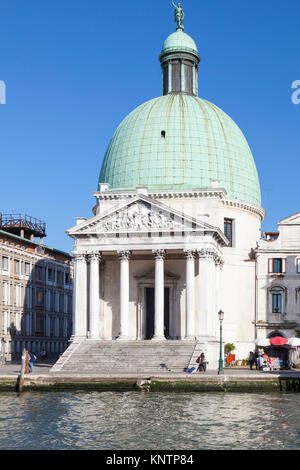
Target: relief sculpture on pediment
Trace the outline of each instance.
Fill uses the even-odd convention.
[[[166,229],[170,230],[174,229],[174,220],[169,216],[156,211],[152,211],[144,207],[139,206],[133,210],[121,211],[117,211],[114,216],[107,220],[103,220],[100,226],[97,227],[97,230],[106,231],[133,230],[149,231],[155,229]]]

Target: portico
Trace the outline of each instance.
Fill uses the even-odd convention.
[[[77,240],[74,255],[75,271],[73,336],[94,339],[141,340],[164,341],[168,339],[178,339],[193,340],[199,336],[216,337],[216,322],[220,284],[220,273],[223,263],[221,251],[227,240],[219,229],[192,218],[140,194],[132,201],[106,215],[96,216],[92,219],[82,221],[69,232]]]

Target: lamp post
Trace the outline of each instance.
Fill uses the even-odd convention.
[[[220,323],[220,349],[219,366],[218,375],[223,374],[224,374],[223,365],[222,345],[222,322],[224,318],[224,313],[221,309],[218,313],[218,315]]]

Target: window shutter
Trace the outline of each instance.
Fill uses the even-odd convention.
[[[286,259],[282,259],[282,273],[286,273],[287,264],[287,260]]]
[[[268,262],[268,271],[269,273],[273,273],[273,259],[269,259]]]

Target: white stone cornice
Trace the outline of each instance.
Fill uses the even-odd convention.
[[[166,199],[189,198],[218,197],[222,199],[226,197],[226,190],[222,188],[207,188],[209,189],[175,190],[147,190],[149,197],[156,199]],[[96,199],[101,200],[110,200],[129,199],[137,196],[139,193],[138,189],[136,190],[113,190],[101,192],[94,192],[93,194]]]
[[[227,191],[223,188],[206,188],[208,189],[176,190],[147,190],[148,196],[154,199],[180,199],[191,198],[195,199],[202,198],[219,198],[222,204],[231,207],[249,211],[259,215],[262,220],[265,218],[265,210],[257,205],[240,200],[227,198]],[[136,190],[112,190],[101,192],[94,192],[93,194],[97,200],[111,200],[130,199],[136,197],[139,193],[138,189]]]
[[[232,199],[222,199],[221,202],[223,205],[228,207],[240,209],[250,212],[254,213],[259,216],[262,221],[264,218],[266,213],[264,209],[260,207],[250,203],[248,203],[244,201]]]

